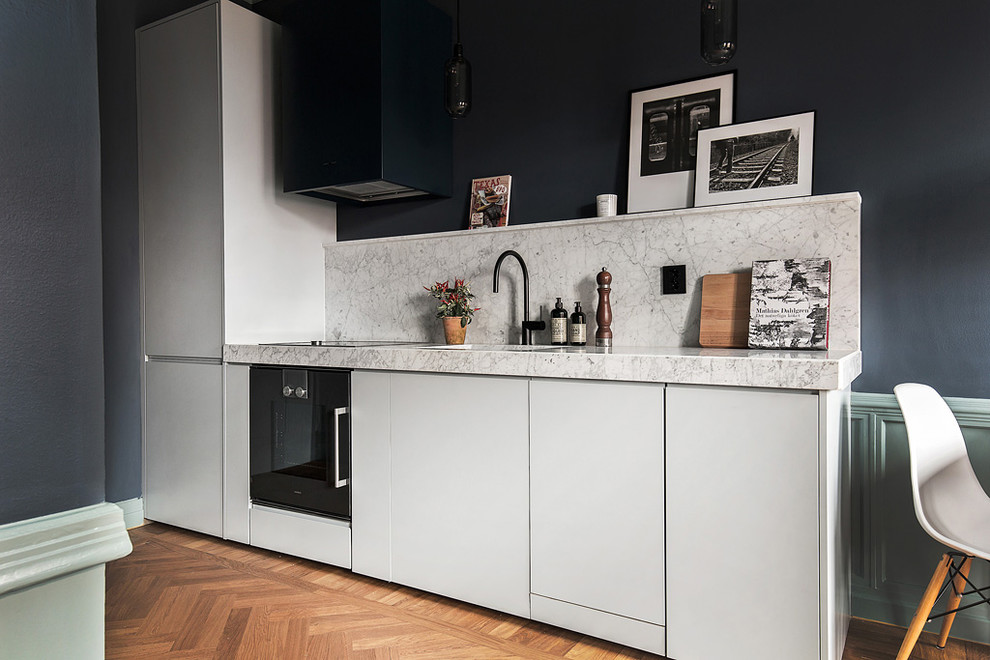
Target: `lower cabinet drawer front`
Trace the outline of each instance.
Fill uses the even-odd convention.
[[[665,627],[564,602],[531,593],[531,619],[593,636],[657,654],[663,655],[666,649],[665,636]]]
[[[250,513],[250,545],[346,568],[351,568],[351,532],[349,523],[342,521],[254,505]]]

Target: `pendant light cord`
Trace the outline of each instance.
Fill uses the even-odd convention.
[[[456,40],[459,45],[460,41],[460,0],[456,0],[456,10],[457,18],[456,16],[457,30],[457,36]]]

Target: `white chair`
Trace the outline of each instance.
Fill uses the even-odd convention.
[[[919,523],[929,535],[954,551],[943,554],[912,620],[896,659],[907,660],[926,622],[944,616],[938,647],[945,646],[956,612],[984,603],[990,604],[990,588],[975,588],[968,578],[973,557],[990,561],[990,499],[974,473],[958,423],[947,405],[935,390],[926,385],[906,383],[895,386],[894,391],[905,421],[910,452],[910,465],[914,508]],[[930,616],[935,603],[946,591],[950,591],[945,613]],[[979,594],[981,600],[959,607],[962,595]]]

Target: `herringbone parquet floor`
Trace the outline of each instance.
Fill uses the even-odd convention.
[[[395,659],[434,660],[541,659],[602,660],[657,660],[655,656],[545,625],[354,574],[344,570],[154,523],[130,531],[134,553],[107,565],[106,658],[238,658],[292,660],[302,658],[373,660]],[[904,632],[902,628],[854,620],[842,660],[887,660],[894,657]],[[945,660],[989,660],[990,647],[952,640],[944,651],[933,648],[933,636],[925,634],[911,657]],[[774,658],[771,632],[753,631],[768,636],[768,658]]]
[[[220,540],[156,523],[130,530],[134,551],[128,556],[107,565],[106,658],[269,658],[273,659],[316,658],[366,660],[404,658],[431,660],[535,659],[642,660],[656,656],[441,597],[359,576],[341,569]]]

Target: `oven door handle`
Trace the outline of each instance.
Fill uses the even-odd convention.
[[[349,478],[340,479],[340,417],[343,415],[349,415],[350,411],[349,407],[341,407],[333,409],[333,449],[334,469],[333,482],[332,484],[334,488],[341,488],[348,485]]]

